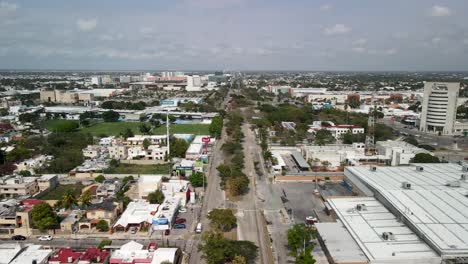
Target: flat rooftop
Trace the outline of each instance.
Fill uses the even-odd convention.
[[[401,222],[378,201],[372,197],[357,197],[355,198],[337,198],[329,199],[328,202],[344,225],[351,236],[371,262],[386,263],[441,263],[441,257],[425,243],[403,223]],[[385,240],[383,237],[384,232],[390,232],[394,234],[394,239]],[[360,211],[356,209],[358,204],[365,204],[366,209]]]
[[[463,167],[455,164],[440,163],[438,164],[416,164],[406,167],[379,167],[374,171],[370,170],[369,166],[355,167],[347,167],[345,172],[346,178],[358,181],[373,192],[378,194],[379,199],[386,204],[400,217],[408,221],[421,238],[425,239],[437,251],[446,258],[455,257],[468,257],[468,181],[462,180],[460,175],[468,173],[463,171]],[[409,190],[402,187],[403,181],[412,185]],[[416,169],[422,167],[422,171]],[[452,188],[448,183],[452,183]]]
[[[348,231],[347,231],[341,221],[330,223],[316,223],[315,226],[331,257],[335,263],[367,263],[368,260],[364,253]]]

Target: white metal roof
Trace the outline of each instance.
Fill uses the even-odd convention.
[[[119,226],[119,225],[125,227],[129,224],[139,224],[145,222],[151,223],[153,216],[151,213],[157,211],[159,204],[150,204],[149,202],[142,200],[138,200],[129,203],[126,209],[123,213],[119,219],[114,225],[114,227]]]
[[[417,171],[416,166],[400,167],[377,167],[376,171],[372,171],[367,167],[348,167],[346,173],[350,173],[359,179],[376,192],[393,207],[405,219],[412,225],[420,236],[426,238],[431,245],[445,257],[457,256],[462,257],[468,256],[468,196],[468,183],[460,179],[462,174],[467,173],[462,171],[462,166],[454,164],[414,164],[423,168],[423,171]],[[447,182],[458,182],[461,187],[453,187],[447,186]],[[411,189],[405,189],[401,187],[403,182],[411,183]]]
[[[154,253],[153,258],[151,264],[160,264],[164,262],[168,262],[173,263],[177,252],[178,248],[159,248],[154,251]]]
[[[441,260],[437,253],[434,251],[403,223],[401,222],[378,201],[374,198],[370,197],[358,197],[354,198],[334,198],[328,200],[330,205],[334,210],[339,218],[370,261],[370,262],[387,263],[440,263]],[[394,239],[389,240],[385,240],[382,235],[385,232],[390,232],[394,234]],[[359,211],[355,208],[359,204],[366,204],[366,210]]]
[[[13,264],[17,264],[32,263],[34,259],[35,260],[39,263],[44,263],[48,257],[52,255],[53,251],[50,249],[42,249],[42,245],[31,245],[25,250],[20,253],[14,260],[9,263]]]
[[[335,222],[327,223],[316,223],[315,226],[321,237],[330,255],[335,263],[366,263],[368,260],[364,253],[356,242],[351,235],[340,221]]]

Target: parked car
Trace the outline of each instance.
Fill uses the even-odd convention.
[[[179,213],[186,213],[187,211],[187,209],[185,208],[180,208],[179,211]]]
[[[166,229],[164,235],[168,236],[169,234],[170,236],[170,229]]]
[[[203,223],[199,222],[196,227],[196,233],[201,233],[202,231],[202,224]]]
[[[44,236],[41,236],[37,239],[40,241],[49,241],[53,240],[52,236],[48,235]]]
[[[26,237],[21,235],[16,235],[12,237],[12,240],[26,240]]]
[[[131,234],[135,234],[137,231],[137,227],[131,227],[129,231],[130,231]]]
[[[186,225],[184,224],[176,224],[172,227],[175,229],[185,229],[186,227]]]
[[[186,223],[186,219],[184,218],[177,218],[175,221],[176,224],[182,224]]]

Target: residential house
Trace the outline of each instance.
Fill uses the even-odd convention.
[[[153,252],[148,249],[144,249],[143,245],[134,241],[131,241],[123,245],[122,245],[120,249],[114,251],[110,257],[109,264],[137,264],[152,263],[153,257]]]
[[[15,171],[29,171],[33,174],[34,174],[36,169],[42,168],[43,166],[47,164],[47,162],[53,159],[53,156],[40,155],[33,158],[27,159],[20,162],[16,163],[16,167],[17,167]]]
[[[109,251],[102,250],[94,248],[88,248],[79,259],[78,264],[100,264],[107,263],[106,261],[108,260],[110,255]]]
[[[114,180],[110,179],[109,180],[105,180],[104,182],[100,184],[96,190],[96,195],[98,198],[101,197],[105,197],[114,196],[119,192],[122,187],[122,183],[118,180]]]
[[[144,200],[137,200],[129,203],[126,209],[120,217],[118,221],[114,224],[113,228],[114,232],[127,231],[131,227],[138,227],[136,228],[149,227],[152,223],[153,214],[154,215],[158,209],[159,205],[155,204],[151,204]]]
[[[50,264],[62,264],[77,263],[82,255],[83,255],[83,252],[77,252],[73,250],[70,248],[60,248],[56,253],[52,255],[48,262]]]
[[[127,159],[128,151],[127,152],[128,147],[124,145],[111,145],[113,146],[108,146],[109,157],[112,159],[121,160]]]
[[[23,264],[27,263],[44,264],[48,263],[48,260],[53,253],[53,249],[46,249],[41,245],[30,245],[23,251],[14,259],[9,263],[12,264]]]
[[[121,213],[123,208],[123,204],[115,198],[111,198],[105,199],[101,198],[98,203],[92,203],[87,206],[86,210],[85,219],[81,219],[79,223],[79,230],[89,229],[93,229],[100,220],[105,220],[111,226],[117,218]]]
[[[39,187],[37,181],[37,177],[24,177],[19,175],[17,176],[5,176],[0,179],[0,196],[7,197],[27,196],[31,196],[39,192]]]
[[[47,174],[40,176],[37,180],[37,181],[39,189],[41,192],[46,190],[49,189],[54,189],[58,184],[59,183],[58,176],[53,174]]]

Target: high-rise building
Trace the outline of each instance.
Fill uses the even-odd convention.
[[[426,82],[424,86],[424,92],[422,106],[422,111],[420,125],[420,131],[431,133],[435,133],[447,135],[452,135],[454,132],[454,125],[456,120],[457,104],[458,96],[460,87],[460,83],[452,82]]]

